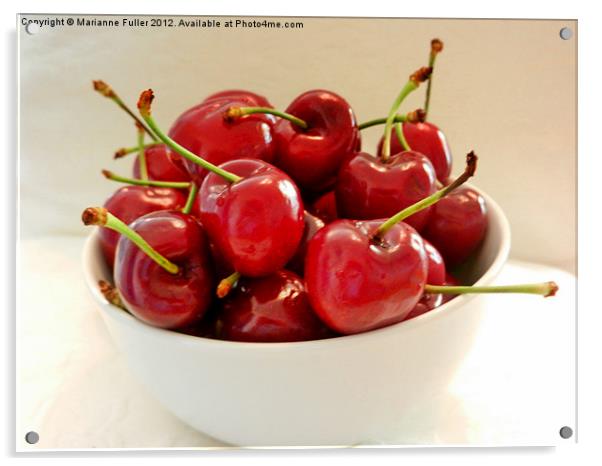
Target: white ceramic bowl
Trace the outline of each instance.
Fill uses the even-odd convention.
[[[237,446],[343,446],[365,444],[391,444],[412,443],[416,420],[432,414],[433,400],[447,395],[447,388],[457,368],[470,348],[482,314],[481,297],[473,295],[460,296],[432,311],[408,321],[366,333],[318,341],[287,343],[242,343],[199,338],[151,327],[106,302],[97,287],[98,279],[111,279],[102,257],[96,232],[86,242],[83,258],[86,280],[111,334],[137,377],[166,408],[189,425],[217,439]],[[489,284],[496,277],[507,258],[510,245],[510,232],[507,220],[499,206],[480,190],[488,205],[489,228],[483,245],[475,256],[466,279],[481,285]]]

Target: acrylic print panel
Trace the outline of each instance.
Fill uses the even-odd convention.
[[[143,17],[22,15],[18,19],[20,133],[19,303],[17,315],[17,450],[90,448],[216,448],[237,446],[554,445],[575,440],[576,56],[577,22],[559,20],[445,20],[446,19]],[[175,297],[183,288],[174,276],[141,255],[133,268],[134,255],[120,261],[112,272],[105,264],[98,228],[84,226],[80,220],[85,207],[100,206],[122,185],[102,177],[102,168],[126,177],[144,176],[132,170],[139,138],[132,119],[115,104],[92,89],[92,80],[104,80],[137,115],[136,103],[142,90],[153,89],[152,119],[166,133],[184,111],[227,89],[251,91],[284,112],[303,92],[322,89],[288,111],[308,124],[308,129],[276,116],[257,114],[223,119],[224,112],[232,106],[266,106],[267,102],[247,94],[234,98],[231,93],[203,106],[177,138],[195,154],[220,163],[232,157],[262,156],[289,174],[273,171],[262,184],[250,178],[232,186],[225,182],[224,202],[234,203],[224,218],[246,222],[221,236],[209,230],[207,190],[201,189],[201,222],[186,220],[194,246],[172,261],[176,266],[193,257],[203,265],[187,269],[197,285],[157,311],[197,315],[210,306],[201,323],[187,327],[187,334],[142,323],[156,300],[135,307],[130,289],[120,280],[117,292],[134,315],[110,304],[100,292],[97,280],[155,269],[164,280],[154,287],[139,281],[134,287],[138,297],[152,292]],[[233,279],[229,297],[207,303],[216,283],[232,272],[233,260],[258,253],[261,238],[246,236],[269,224],[263,235],[281,245],[268,252],[266,263],[299,244],[301,202],[316,214],[316,198],[343,183],[339,174],[365,156],[366,173],[354,174],[357,201],[347,202],[342,188],[337,191],[339,205],[358,209],[375,194],[378,209],[391,204],[392,196],[424,196],[436,189],[433,160],[441,156],[438,131],[406,137],[424,155],[393,155],[385,164],[376,148],[385,128],[382,122],[358,132],[355,124],[385,117],[412,72],[428,64],[431,38],[444,43],[431,76],[431,97],[426,121],[442,131],[452,153],[451,180],[464,171],[465,155],[472,150],[479,156],[476,174],[469,182],[483,204],[465,199],[447,209],[447,216],[462,213],[465,205],[486,206],[487,229],[475,252],[459,266],[451,263],[470,233],[468,215],[434,233],[437,218],[444,218],[446,210],[432,206],[421,234],[441,248],[448,270],[463,285],[513,285],[554,281],[560,287],[554,298],[525,294],[464,295],[399,324],[419,299],[427,267],[420,235],[411,242],[393,234],[389,249],[348,222],[365,243],[344,242],[338,254],[322,232],[309,243],[306,282],[289,273],[254,279]],[[181,230],[169,225],[142,234],[170,259],[177,244],[183,247]],[[424,107],[427,81],[404,100],[397,113],[402,114]],[[228,253],[223,243],[239,237],[249,242],[246,252]],[[183,208],[190,189],[171,188],[176,210]],[[167,180],[185,182],[191,175],[176,162]],[[268,213],[287,212],[294,218],[285,230]],[[231,194],[246,183],[253,208]],[[242,342],[232,339],[301,339],[311,342]],[[138,251],[127,240],[121,242],[119,258]],[[164,170],[147,151],[148,173]],[[214,246],[211,257],[199,229],[206,228]],[[374,255],[388,255],[388,267],[374,268]],[[268,191],[276,172],[286,189]],[[149,199],[116,203],[125,211]],[[132,153],[114,160],[114,151],[133,147]],[[344,223],[329,223],[324,231],[342,231]],[[561,38],[561,28],[569,28],[573,36]],[[302,144],[321,142],[326,150]],[[303,201],[290,180],[302,187]],[[394,166],[406,159],[405,171]],[[296,149],[305,159],[294,161]]]

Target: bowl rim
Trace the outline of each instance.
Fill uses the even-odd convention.
[[[96,229],[86,239],[83,250],[82,259],[85,281],[92,294],[106,315],[129,327],[136,327],[136,331],[146,332],[160,339],[175,339],[187,344],[208,345],[232,350],[237,348],[247,350],[280,351],[285,348],[290,349],[319,349],[325,347],[362,343],[381,336],[391,334],[427,324],[431,320],[439,319],[460,307],[464,304],[479,295],[461,295],[422,315],[384,327],[356,334],[339,336],[327,339],[291,342],[244,342],[214,339],[186,334],[152,326],[138,319],[131,314],[109,303],[100,292],[97,283],[98,279],[93,272],[92,261],[94,249],[99,247],[98,242],[98,230]],[[488,195],[480,189],[467,183],[463,186],[477,191],[485,200],[489,215],[496,217],[499,221],[500,229],[501,243],[492,263],[483,275],[473,285],[479,285],[490,282],[498,275],[507,259],[510,252],[511,234],[508,220],[500,206]]]

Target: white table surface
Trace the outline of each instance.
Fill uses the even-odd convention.
[[[80,259],[84,238],[76,236],[56,236],[21,241],[20,249],[17,327],[17,450],[36,449],[214,447],[224,444],[187,426],[159,405],[133,377],[110,338],[95,304],[84,283]],[[489,303],[479,336],[447,393],[432,402],[440,405],[438,419],[418,419],[414,438],[400,439],[400,443],[429,444],[546,445],[562,442],[557,431],[564,425],[574,426],[574,355],[575,277],[561,270],[525,262],[509,261],[496,281],[500,284],[556,280],[561,290],[553,300],[534,296],[500,295],[483,297]],[[27,431],[37,431],[41,437],[37,445],[28,445],[23,438]]]

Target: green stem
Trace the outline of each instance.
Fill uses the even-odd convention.
[[[222,177],[228,181],[234,183],[242,180],[242,177],[222,169],[191,152],[167,136],[158,126],[150,114],[143,114],[143,118],[149,126],[158,137],[162,141],[174,151],[190,161]]]
[[[237,283],[241,276],[240,272],[235,272],[219,282],[216,293],[219,298],[222,298],[228,295],[231,290]]]
[[[305,121],[293,115],[270,108],[262,107],[231,107],[226,112],[226,119],[234,119],[253,114],[268,114],[276,116],[289,121],[303,129],[307,129],[308,125]]]
[[[477,294],[500,293],[511,293],[532,294],[541,295],[545,297],[554,296],[558,290],[558,286],[554,281],[541,283],[498,286],[482,286],[478,287],[472,286],[445,286],[425,285],[425,292],[430,293],[457,294]]]
[[[434,72],[434,67],[437,55],[443,48],[443,43],[438,39],[433,39],[431,42],[431,50],[429,56],[429,66]],[[432,71],[429,77],[427,85],[424,110],[425,112],[425,122],[428,114],[430,103],[431,89],[432,85],[433,73]]]
[[[145,153],[144,142],[144,130],[142,126],[136,125],[138,129],[138,159],[140,170],[140,175],[142,180],[149,180],[148,171],[148,167]]]
[[[114,102],[141,126],[144,130],[154,141],[158,140],[156,136],[147,128],[137,115],[132,112],[132,111],[125,103],[115,92],[110,86],[101,80],[94,80],[93,85],[94,89],[102,95],[110,99]]]
[[[127,155],[132,153],[137,152],[140,150],[140,146],[137,145],[132,147],[119,149],[115,152],[114,157],[116,159],[121,158]],[[163,144],[159,142],[151,142],[153,143],[148,143],[143,145],[144,149],[146,149]]]
[[[189,192],[187,200],[185,205],[181,211],[185,214],[190,214],[193,205],[199,189],[199,185],[195,182],[191,182],[190,184],[189,182]]]
[[[467,154],[466,169],[454,182],[440,190],[416,203],[402,210],[381,224],[374,235],[375,239],[381,238],[385,233],[397,223],[414,214],[434,204],[473,176],[476,169],[477,157],[473,152]]]
[[[150,136],[153,141],[158,141],[157,136],[148,128],[143,123],[121,99],[117,95],[112,100],[139,124],[140,124],[146,133]]]
[[[138,179],[125,177],[118,175],[108,170],[102,170],[102,173],[107,179],[118,182],[133,185],[159,187],[182,189],[186,189],[190,187],[191,182],[175,182],[167,181],[145,180]]]
[[[85,225],[95,225],[104,227],[115,231],[129,239],[146,254],[160,266],[168,272],[172,274],[177,274],[179,270],[178,266],[167,259],[156,251],[145,239],[119,219],[110,213],[107,209],[100,207],[94,207],[85,209],[82,215],[82,220]]]
[[[403,132],[402,124],[400,123],[396,123],[395,126],[395,131],[398,139],[400,143],[405,151],[411,151],[411,149],[407,141]]]
[[[397,112],[404,99],[413,91],[418,88],[419,84],[413,80],[409,80],[402,89],[392,105],[385,124],[384,136],[384,140],[381,157],[383,161],[387,161],[390,156],[391,149],[390,145],[391,145],[392,126]]]
[[[363,123],[358,126],[359,130],[361,130],[374,126],[384,124],[386,123],[387,119],[385,116],[384,118],[380,118],[367,121]],[[406,121],[407,120],[407,116],[405,115],[401,115],[397,114],[399,115],[395,115],[394,120],[395,123],[402,123]]]

